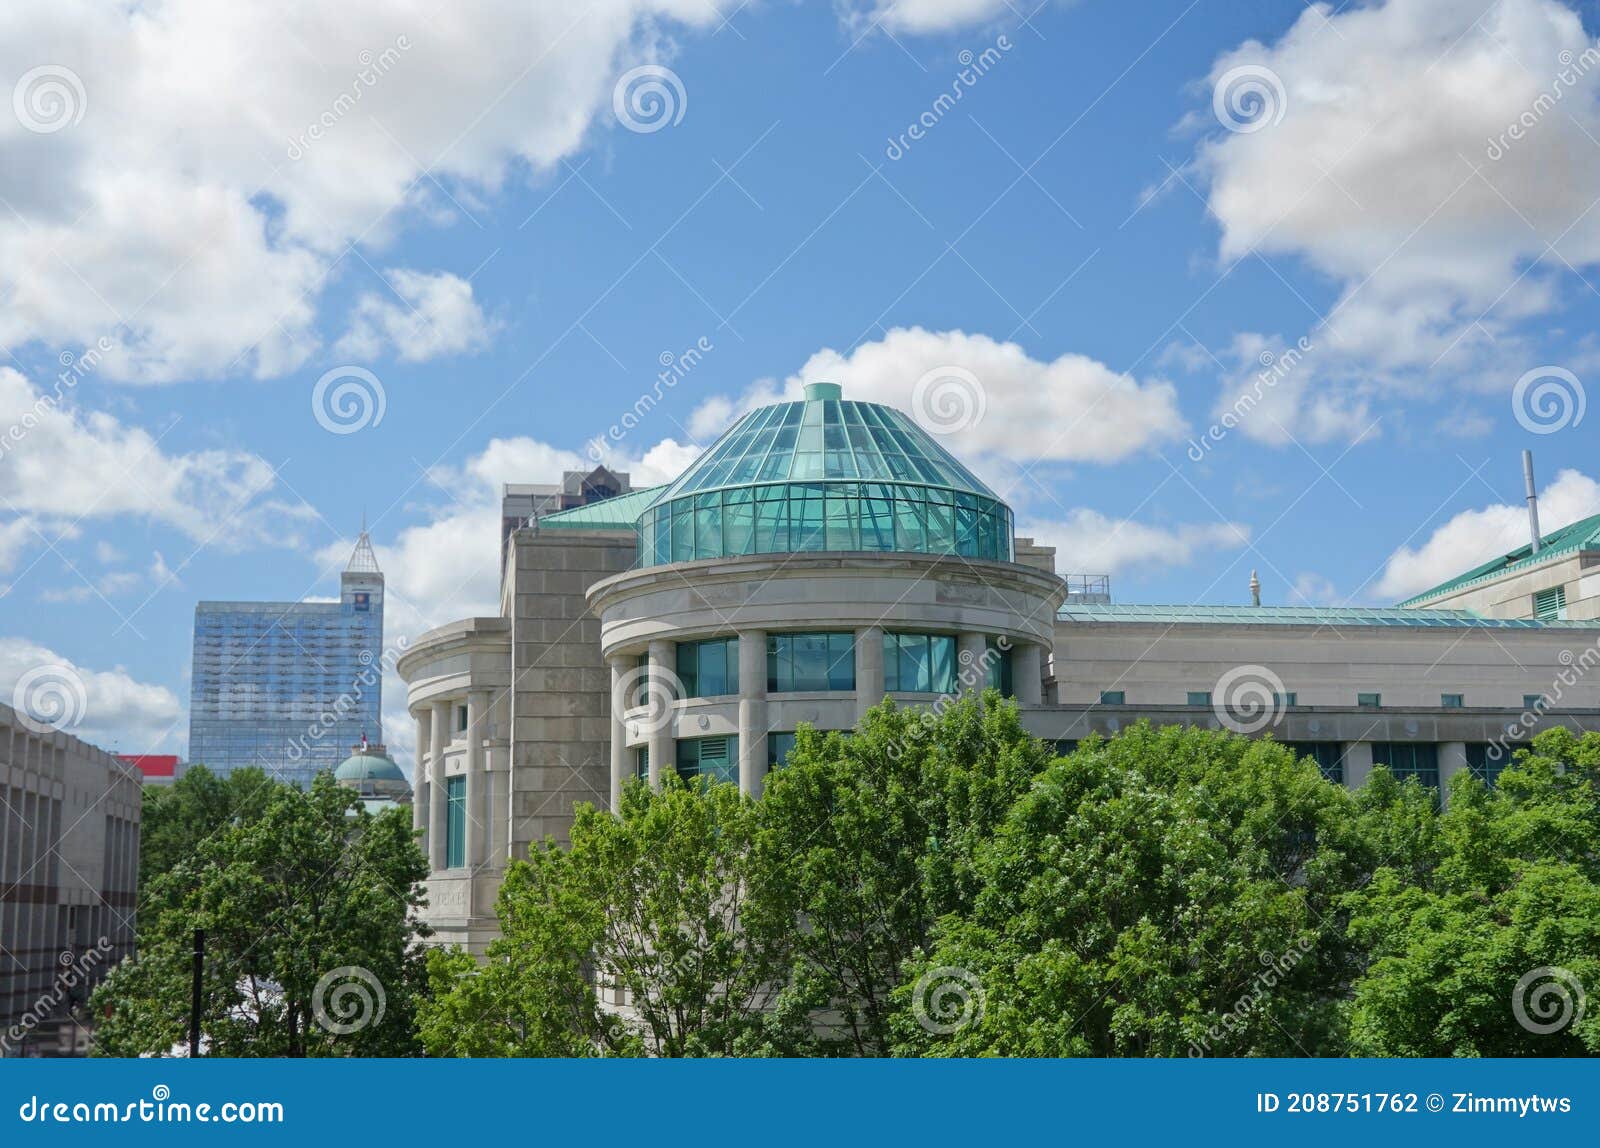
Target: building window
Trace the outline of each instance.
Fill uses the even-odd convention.
[[[1387,765],[1394,776],[1402,781],[1413,777],[1425,786],[1437,789],[1440,783],[1437,756],[1437,747],[1432,743],[1402,743],[1381,742],[1373,744],[1373,763]]]
[[[1121,705],[1125,704],[1125,691],[1101,691],[1099,701],[1103,705]]]
[[[796,745],[796,736],[794,732],[781,732],[775,731],[768,734],[768,771],[779,768],[787,764],[788,755]]]
[[[456,714],[456,732],[466,732],[468,728],[468,707],[464,705],[455,706]]]
[[[1280,694],[1274,693],[1274,700],[1278,709],[1284,709],[1298,705],[1297,692],[1286,692]]]
[[[1377,693],[1358,693],[1357,698],[1357,703],[1359,707],[1376,708],[1381,707],[1381,694]]]
[[[1494,743],[1467,743],[1466,748],[1467,765],[1471,773],[1488,787],[1493,788],[1497,783],[1504,769],[1510,762],[1510,750]]]
[[[687,780],[702,776],[710,777],[719,782],[738,782],[738,761],[737,736],[722,736],[696,739],[680,739],[677,743],[677,771],[680,778]]]
[[[1055,739],[1053,745],[1055,754],[1059,757],[1069,756],[1077,750],[1079,743],[1078,739]]]
[[[1441,704],[1442,708],[1464,708],[1464,695],[1459,693],[1453,694],[1445,694],[1441,695]]]
[[[986,643],[986,675],[985,686],[999,691],[1002,696],[1015,697],[1012,652],[1009,646],[1003,649],[995,639],[988,639]]]
[[[928,693],[952,694],[956,689],[956,640],[953,636],[903,633],[884,633],[885,692]]]
[[[787,633],[769,634],[767,644],[768,688],[769,692],[852,691],[855,687],[854,637],[851,632],[836,633]]]
[[[678,643],[676,653],[676,668],[685,698],[714,697],[739,693],[739,639],[734,637],[713,640]]]
[[[1196,692],[1192,691],[1187,693],[1186,698],[1186,705],[1193,707],[1209,707],[1211,704],[1211,692]]]
[[[1533,609],[1535,618],[1542,621],[1564,620],[1567,616],[1565,586],[1559,586],[1536,592],[1533,596]]]
[[[1545,696],[1541,694],[1524,694],[1523,699],[1523,706],[1524,710],[1541,712],[1549,708]]]
[[[648,781],[649,773],[649,751],[648,746],[639,746],[635,752],[636,762],[635,773],[637,778],[642,781]]]
[[[1284,745],[1299,757],[1310,758],[1316,763],[1326,780],[1339,784],[1344,784],[1344,757],[1342,743],[1330,741],[1313,741],[1309,742],[1285,742]]]
[[[466,778],[460,774],[446,778],[447,804],[446,835],[446,868],[463,868],[465,864],[465,844],[467,824],[466,793]]]

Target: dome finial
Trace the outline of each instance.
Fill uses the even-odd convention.
[[[842,398],[842,389],[839,384],[828,382],[816,382],[806,384],[804,388],[804,401],[829,400],[838,400]]]

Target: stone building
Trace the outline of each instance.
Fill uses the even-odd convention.
[[[780,767],[799,725],[846,730],[885,696],[916,706],[990,684],[1016,700],[1026,728],[1066,749],[1093,733],[1108,735],[1141,718],[1278,737],[1316,760],[1331,779],[1358,786],[1376,762],[1437,787],[1465,768],[1492,781],[1518,744],[1548,725],[1600,730],[1600,519],[1553,533],[1538,555],[1509,555],[1468,576],[1474,610],[1447,586],[1398,608],[1114,605],[1104,579],[1061,576],[1053,550],[1015,536],[1011,508],[909,417],[887,406],[845,400],[836,385],[818,383],[802,398],[746,413],[674,482],[546,514],[507,535],[499,616],[459,620],[424,634],[398,663],[418,731],[414,812],[432,863],[428,916],[439,940],[480,950],[497,932],[492,903],[507,861],[547,837],[564,838],[578,801],[611,808],[627,778],[710,774],[759,797],[768,771]],[[1546,608],[1550,585],[1563,585],[1563,613]]]
[[[109,967],[134,951],[142,782],[139,768],[79,739],[0,705],[0,1056],[77,1054],[85,1051],[86,1032],[72,1018]]]

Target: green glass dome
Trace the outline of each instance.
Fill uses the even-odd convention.
[[[1012,559],[1012,512],[996,495],[904,413],[880,404],[844,400],[837,384],[808,384],[804,400],[762,407],[743,416],[645,510],[639,520],[641,566],[750,554],[816,551],[861,551],[946,554],[1005,561]]]

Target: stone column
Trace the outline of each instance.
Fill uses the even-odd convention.
[[[962,632],[958,640],[957,677],[957,692],[981,693],[987,684],[987,675],[984,669],[987,650],[987,641],[984,634],[972,632]]]
[[[768,764],[767,679],[766,632],[762,630],[748,630],[738,632],[739,682],[739,781],[741,792],[752,797],[761,797]]]
[[[633,682],[629,675],[633,659],[623,655],[612,655],[609,659],[611,688],[610,695],[610,778],[609,805],[611,812],[616,813],[620,810],[622,790],[629,774],[628,765],[630,754],[627,744],[626,726],[623,716],[627,707],[626,692]]]
[[[1351,789],[1358,789],[1364,784],[1371,772],[1373,765],[1372,742],[1353,742],[1344,744],[1344,773],[1346,786]]]
[[[465,860],[469,868],[477,868],[483,864],[486,854],[485,844],[489,828],[486,802],[487,782],[483,743],[487,735],[487,718],[491,697],[489,690],[475,689],[468,692],[468,717],[466,735],[465,775],[466,779],[466,837]]]
[[[447,828],[448,806],[444,756],[445,747],[448,743],[452,705],[450,701],[433,701],[430,725],[430,751],[429,854],[431,870],[436,873],[444,871],[447,866]]]
[[[413,829],[423,835],[418,839],[424,855],[428,855],[428,841],[429,819],[428,806],[430,791],[428,772],[428,753],[431,736],[431,710],[425,706],[418,708],[414,715],[415,727],[415,764],[413,774]]]
[[[857,712],[858,722],[864,717],[868,709],[882,701],[885,695],[885,675],[883,630],[879,627],[865,627],[855,630],[854,642]]]
[[[1465,743],[1457,742],[1442,742],[1437,747],[1442,808],[1448,808],[1450,783],[1453,776],[1468,769]]]
[[[1042,647],[1034,643],[1015,643],[1011,651],[1012,667],[1012,678],[1016,702],[1021,706],[1039,706],[1043,704],[1042,689],[1043,674],[1042,657]]]
[[[675,715],[673,703],[676,699],[676,690],[671,687],[677,680],[675,666],[676,643],[665,640],[652,640],[648,645],[649,681],[649,706],[647,715],[649,746],[648,783],[653,788],[659,788],[664,770],[676,771],[676,740],[673,732]]]

